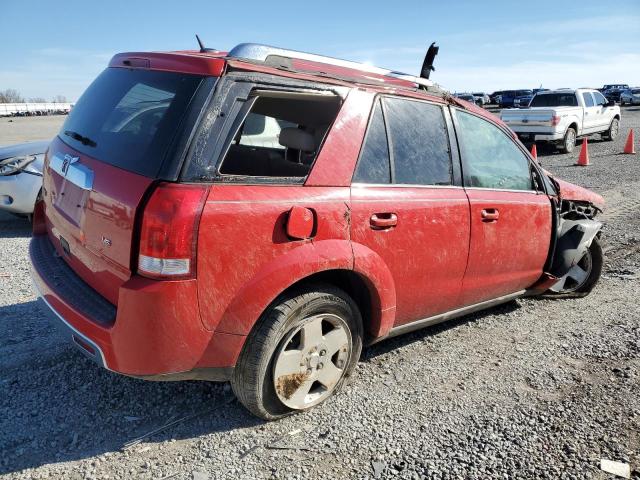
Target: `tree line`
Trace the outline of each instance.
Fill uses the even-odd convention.
[[[49,102],[43,97],[33,97],[26,100],[22,96],[18,90],[9,88],[4,90],[5,91],[0,91],[0,103],[24,103],[27,101],[33,103],[45,103]],[[56,103],[69,103],[66,97],[62,95],[57,95],[52,98],[51,102]]]

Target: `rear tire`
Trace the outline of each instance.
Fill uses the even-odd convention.
[[[251,413],[265,420],[274,420],[301,410],[305,410],[321,403],[339,391],[345,380],[354,370],[361,353],[363,332],[361,316],[357,305],[344,291],[327,284],[316,284],[277,299],[263,314],[248,337],[235,367],[231,383],[234,392],[238,399]],[[276,382],[276,372],[292,372],[288,374],[281,373]],[[338,338],[336,343],[329,338]]]
[[[573,127],[569,127],[566,132],[559,150],[564,153],[571,153],[574,151],[576,143],[576,138],[577,134],[575,129]]]
[[[613,118],[609,128],[604,134],[603,132],[602,138],[607,141],[612,141],[616,139],[614,138],[617,138],[619,131],[619,121],[617,118]]]

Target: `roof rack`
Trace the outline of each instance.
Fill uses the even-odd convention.
[[[232,58],[260,62],[269,63],[270,57],[281,58],[297,59],[326,64],[394,78],[412,82],[420,86],[427,87],[433,87],[434,83],[427,79],[404,73],[381,68],[357,62],[344,60],[331,57],[308,53],[260,44],[254,43],[242,43],[230,50],[227,56]]]

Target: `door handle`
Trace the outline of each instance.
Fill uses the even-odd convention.
[[[370,224],[371,228],[378,230],[383,229],[388,229],[393,227],[397,225],[397,215],[394,213],[379,213],[373,214],[370,218]]]
[[[487,209],[483,209],[481,213],[482,221],[485,222],[494,222],[498,220],[499,216],[499,212],[497,209],[493,208],[489,208]]]

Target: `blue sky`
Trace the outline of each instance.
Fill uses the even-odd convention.
[[[432,79],[451,91],[489,91],[512,88],[600,86],[605,83],[621,82],[640,85],[640,0],[616,0],[614,4],[596,0],[569,3],[543,0],[523,2],[493,1],[446,1],[360,2],[343,0],[244,2],[115,0],[90,1],[2,0],[2,39],[0,46],[0,89],[16,88],[26,97],[51,97],[60,94],[74,101],[116,52],[187,49],[196,47],[194,34],[198,32],[208,46],[226,50],[241,42],[257,42],[366,62],[411,73],[418,73],[427,46],[435,39],[441,47]]]

